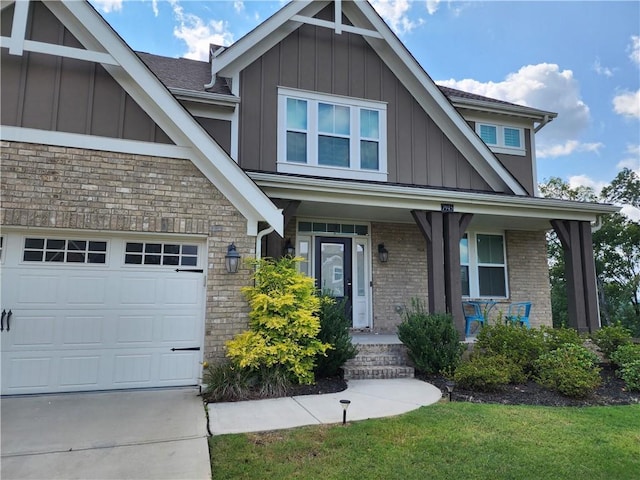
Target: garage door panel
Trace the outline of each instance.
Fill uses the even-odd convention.
[[[146,305],[155,307],[158,301],[157,288],[158,279],[152,276],[142,277],[132,277],[126,276],[121,279],[118,289],[119,291],[118,299],[119,303],[125,305]]]
[[[63,345],[76,347],[84,345],[92,345],[100,346],[105,342],[104,327],[105,317],[96,315],[69,315],[64,317],[62,324]]]
[[[6,386],[6,393],[23,393],[23,389],[38,388],[46,388],[50,383],[50,373],[52,370],[52,364],[54,360],[49,354],[39,354],[17,355],[7,360],[3,360],[2,371],[3,369],[3,387]]]
[[[19,274],[17,300],[15,308],[37,304],[41,306],[56,306],[60,298],[60,286],[59,277],[54,275],[37,275]]]
[[[108,290],[107,285],[107,279],[103,277],[71,276],[67,279],[66,298],[66,303],[73,306],[106,306],[106,298]]]
[[[47,346],[54,346],[56,341],[55,335],[56,315],[46,315],[30,312],[22,312],[19,310],[13,312],[11,319],[11,328],[10,332],[3,332],[3,337],[11,337],[14,346],[18,349],[22,350]]]
[[[113,384],[118,385],[122,387],[126,384],[130,384],[134,383],[139,385],[151,382],[152,378],[151,372],[152,362],[152,354],[141,354],[132,353],[128,354],[116,354],[114,359]]]
[[[195,353],[191,352],[173,352],[160,355],[160,376],[159,380],[164,381],[170,381],[181,380],[186,381],[193,377],[198,372],[194,372],[194,365],[197,365],[197,361],[194,362]]]
[[[178,306],[194,306],[199,304],[200,297],[200,293],[202,286],[202,279],[199,275],[195,278],[185,278],[185,277],[170,279],[166,279],[164,283],[164,289],[163,300],[165,305],[169,306],[173,305]]]
[[[162,322],[162,328],[160,341],[169,343],[178,342],[196,341],[198,337],[197,328],[198,318],[195,316],[174,316],[168,315],[163,317]]]
[[[65,387],[81,387],[85,388],[90,387],[99,387],[100,370],[102,357],[99,355],[75,355],[71,356],[65,356],[61,358],[59,367],[60,376],[59,385]]]
[[[123,315],[118,317],[117,322],[117,327],[116,344],[130,347],[132,343],[152,343],[154,340],[154,315]]]

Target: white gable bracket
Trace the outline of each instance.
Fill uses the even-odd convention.
[[[15,3],[12,27],[11,40],[9,47],[9,53],[13,55],[22,55],[24,42],[26,34],[26,29],[29,6],[29,0]]]
[[[338,23],[300,15],[295,15],[290,18],[290,20],[295,22],[304,23],[336,30],[336,33],[347,32],[375,38],[383,38],[381,34],[377,31],[341,24],[338,28]]]

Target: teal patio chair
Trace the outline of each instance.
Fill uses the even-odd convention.
[[[467,301],[462,303],[462,305],[465,318],[465,336],[469,338],[471,331],[471,326],[473,322],[477,322],[479,326],[484,326],[485,322],[485,318],[483,310],[481,304],[477,302]]]
[[[516,302],[511,304],[508,308],[507,314],[504,319],[515,324],[519,323],[520,324],[530,328],[529,317],[532,304],[531,302]]]

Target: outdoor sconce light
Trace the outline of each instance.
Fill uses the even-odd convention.
[[[386,263],[388,260],[389,253],[387,249],[385,248],[383,243],[382,243],[378,245],[378,249],[379,259],[381,263]]]
[[[284,252],[286,256],[293,257],[295,254],[295,249],[293,245],[292,244],[290,239],[287,239],[284,249]]]
[[[453,401],[452,400],[452,394],[455,386],[455,382],[448,380],[445,384],[448,394],[449,398],[449,402]]]
[[[233,243],[228,246],[228,250],[225,259],[225,263],[226,269],[228,273],[237,273],[240,261],[241,256],[236,250],[235,246]]]
[[[343,419],[342,424],[345,425],[346,423],[346,416],[347,410],[351,402],[349,401],[351,400],[342,399],[339,401],[343,409]]]

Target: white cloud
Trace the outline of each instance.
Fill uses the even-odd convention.
[[[152,0],[152,9],[155,17],[158,17],[159,13],[157,0]]]
[[[123,0],[93,0],[93,3],[101,10],[105,13],[108,13],[122,10]]]
[[[578,175],[569,177],[569,186],[572,188],[576,188],[580,186],[592,188],[596,194],[599,195],[601,191],[609,183],[602,181],[598,181],[594,180],[586,175]]]
[[[188,50],[183,57],[199,60],[207,61],[209,57],[209,45],[212,44],[227,46],[233,42],[233,35],[229,29],[228,23],[222,20],[218,21],[212,19],[206,22],[199,17],[193,14],[185,12],[183,8],[177,0],[173,0],[171,3],[175,17],[179,25],[174,27],[174,36],[184,41],[187,45]]]
[[[234,9],[238,14],[243,12],[245,8],[244,3],[242,0],[235,0],[233,3]]]
[[[438,9],[441,0],[426,0],[426,7],[429,14],[430,15],[431,15],[435,14]]]
[[[407,13],[411,6],[409,0],[371,0],[371,4],[385,21],[389,24],[396,34],[400,35],[411,31],[416,27],[424,23],[424,22],[421,18],[416,21],[411,20]]]
[[[602,65],[599,58],[597,58],[593,65],[593,69],[597,74],[605,76],[609,78],[613,76],[613,70],[607,67],[602,66]]]
[[[577,140],[588,125],[591,119],[589,107],[582,101],[580,87],[571,70],[561,70],[557,64],[540,63],[542,64],[524,66],[514,73],[509,74],[502,82],[481,82],[471,79],[438,81],[437,83],[465,91],[522,105],[558,113],[557,117],[536,136],[539,156],[554,156],[567,155],[576,151],[596,152],[602,147],[602,143],[581,143]]]
[[[613,102],[614,111],[618,114],[627,117],[640,118],[640,90],[633,92],[626,91],[614,97]]]
[[[640,36],[633,35],[635,36],[631,36],[631,42],[628,48],[629,53],[629,57],[636,65],[640,66]]]
[[[628,168],[635,171],[640,177],[640,145],[632,145],[628,145],[625,154],[629,156],[621,160],[616,166],[619,169]]]
[[[621,213],[633,221],[638,222],[640,222],[640,209],[637,208],[631,205],[624,205],[623,207],[622,205]]]

